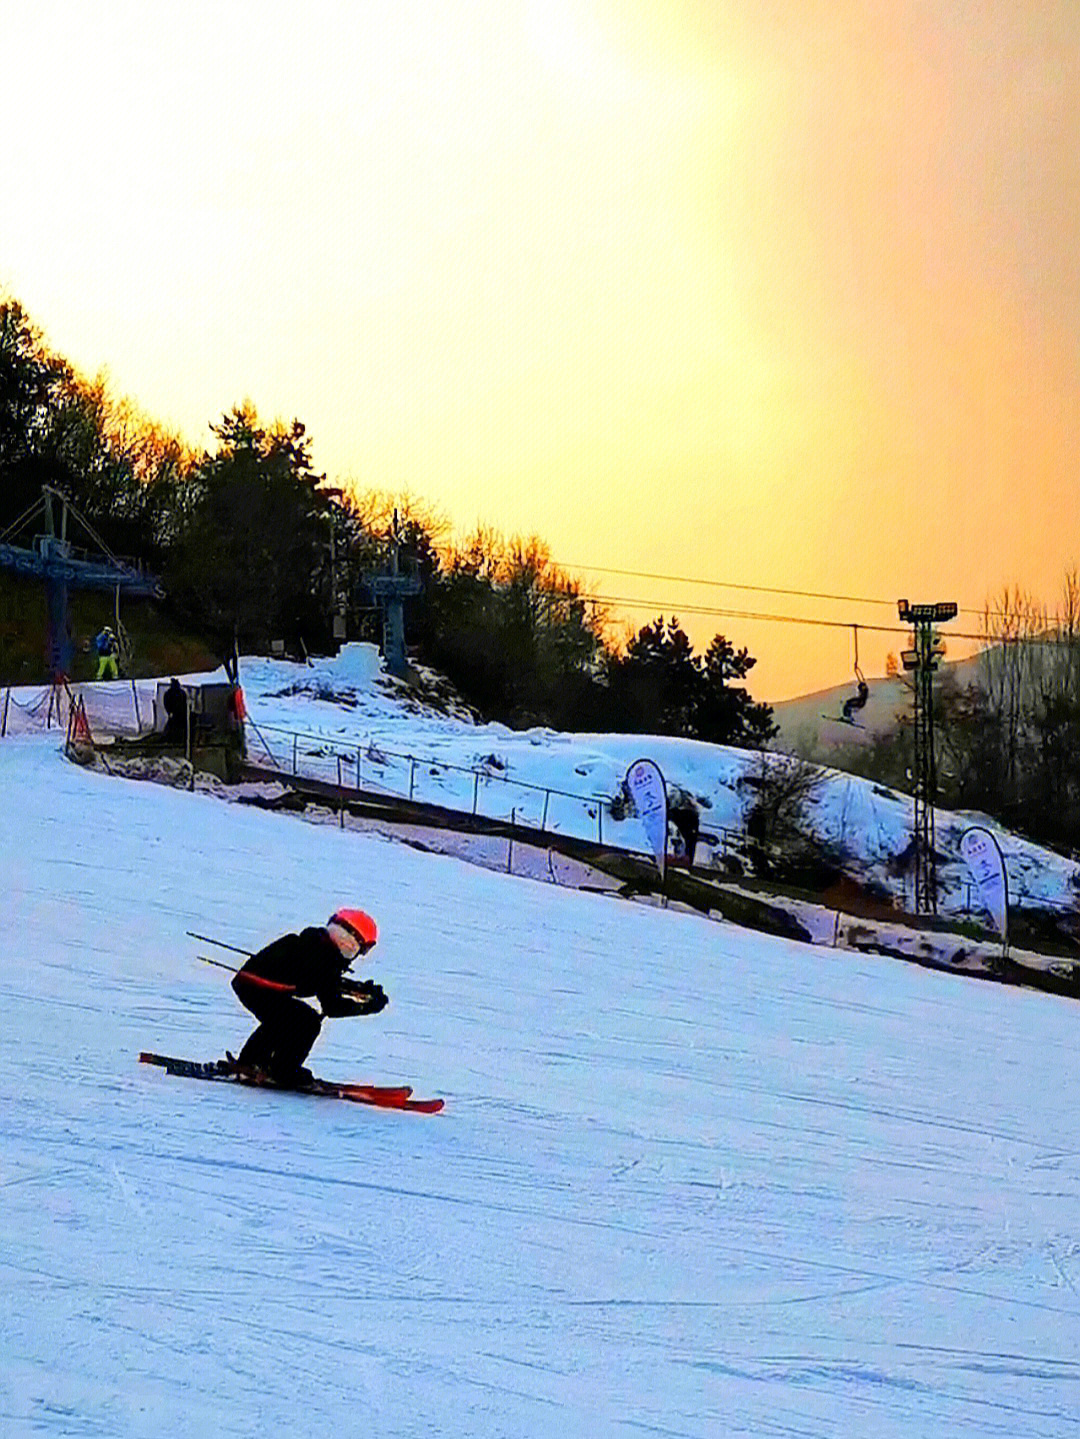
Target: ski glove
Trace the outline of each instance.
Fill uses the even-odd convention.
[[[385,1008],[388,1003],[388,998],[380,985],[373,981],[352,981],[347,979],[342,981],[341,993],[329,1002],[323,1001],[323,1012],[328,1017],[344,1017],[374,1014]]]

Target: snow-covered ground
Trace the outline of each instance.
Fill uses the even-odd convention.
[[[686,790],[701,810],[702,837],[696,861],[706,868],[721,861],[728,842],[737,844],[756,796],[763,759],[752,751],[657,736],[566,734],[540,728],[519,732],[497,723],[479,724],[452,702],[436,708],[417,692],[383,674],[376,647],[353,642],[334,657],[307,664],[253,657],[241,660],[241,675],[249,716],[248,737],[251,759],[320,778],[516,821],[521,824],[647,853],[649,844],[637,819],[614,820],[609,807],[630,765],[643,754],[657,762],[673,790]],[[909,909],[913,902],[911,865],[912,801],[905,796],[839,770],[825,768],[806,811],[811,832],[834,848],[851,874]],[[963,831],[975,822],[994,832],[1005,856],[1012,902],[1072,913],[1080,898],[1080,864],[1025,841],[982,815],[936,811],[939,910],[944,917],[978,909],[979,899],[958,848]],[[92,722],[135,730],[136,703],[128,683],[80,685]],[[39,691],[13,691],[18,703],[8,707],[11,732],[39,731],[47,712],[47,695]],[[145,726],[152,716],[155,682],[139,682],[138,717]],[[221,670],[187,680],[223,680]],[[768,764],[788,763],[785,756],[770,756]]]
[[[500,874],[396,843],[80,768],[63,760],[56,731],[0,740],[0,1000],[5,1021],[0,1060],[0,1434],[15,1436],[500,1436],[1003,1436],[1046,1439],[1080,1429],[1080,1162],[1075,1002],[765,937],[701,918]],[[189,928],[247,947],[323,917],[344,902],[373,909],[382,929],[373,969],[393,1001],[378,1018],[328,1023],[312,1059],[326,1077],[407,1081],[448,1101],[441,1116],[398,1115],[298,1096],[177,1080],[135,1062],[140,1049],[211,1058],[244,1038],[248,1019]],[[578,773],[574,746],[485,729],[471,743],[550,778]],[[577,752],[598,788],[619,771],[622,753],[593,736]],[[384,717],[406,752],[440,728],[422,717],[411,731],[399,705]],[[257,720],[268,705],[249,672],[244,683]]]

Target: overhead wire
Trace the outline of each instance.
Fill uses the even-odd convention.
[[[588,601],[650,611],[655,613],[688,614],[761,622],[774,622],[846,629],[856,628],[875,633],[908,636],[911,626],[878,624],[811,616],[785,615],[764,612],[737,610],[724,607],[641,599],[599,594],[582,596]],[[1017,643],[1068,644],[1077,642],[1049,635],[1037,636],[1018,634],[975,633],[949,629],[944,632],[947,638],[982,643]]]
[[[636,599],[628,596],[594,595],[586,598],[602,604],[622,605],[629,608],[648,609],[657,613],[690,614],[760,621],[771,621],[839,628],[849,630],[854,626],[852,621],[805,616],[783,615],[690,603],[685,604]],[[860,621],[857,627],[874,632],[893,634],[907,634],[906,627],[864,623]]]
[[[559,568],[567,570],[581,570],[670,583],[681,583],[702,585],[710,587],[785,596],[894,607],[897,601],[862,596],[840,595],[824,592],[722,581],[625,569],[595,565],[572,565],[559,562]]]
[[[872,605],[896,609],[897,599],[841,594],[804,589],[762,585],[681,575],[675,575],[598,565],[559,563],[558,568],[568,571],[574,570],[670,583],[698,585],[713,588],[851,604]],[[1005,617],[1007,612],[999,608],[958,606],[958,613],[993,619]],[[1060,615],[1041,616],[1049,624],[1065,622]],[[851,621],[846,621],[843,626],[851,628]]]

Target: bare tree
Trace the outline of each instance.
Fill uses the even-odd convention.
[[[1042,667],[1041,641],[1045,638],[1048,626],[1046,611],[1026,591],[1006,585],[994,604],[988,603],[983,614],[983,626],[988,645],[979,656],[979,684],[985,695],[989,711],[996,721],[1002,802],[1007,805],[1016,804],[1020,788],[1020,764],[1025,716]]]
[[[767,847],[778,849],[800,848],[810,843],[809,809],[824,779],[823,769],[796,756],[760,751],[754,772],[747,781],[756,791],[756,800],[747,817],[746,828],[749,835]]]

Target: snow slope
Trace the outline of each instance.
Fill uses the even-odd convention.
[[[704,838],[699,857],[704,865],[721,857],[723,832],[741,833],[756,795],[752,782],[761,770],[761,756],[746,750],[660,736],[565,734],[542,728],[519,732],[498,724],[477,724],[456,711],[444,715],[409,700],[406,688],[383,675],[375,647],[350,643],[335,657],[308,666],[254,658],[242,662],[243,682],[256,732],[250,750],[258,758],[264,737],[279,760],[289,761],[291,736],[299,731],[318,740],[307,759],[300,745],[300,765],[334,779],[329,760],[336,753],[346,758],[343,774],[346,783],[359,744],[365,784],[381,778],[387,790],[432,800],[468,808],[472,799],[471,777],[419,765],[412,775],[388,756],[406,752],[438,763],[486,770],[491,777],[482,804],[488,811],[538,822],[543,787],[582,798],[577,804],[553,800],[545,820],[549,828],[596,839],[599,825],[604,842],[647,851],[644,835],[635,819],[617,823],[597,811],[616,794],[628,767],[643,753],[656,760],[670,785],[687,791],[699,805]],[[807,810],[812,832],[846,858],[851,872],[903,903],[911,880],[898,862],[910,846],[913,823],[911,798],[844,772],[827,768]],[[975,822],[995,833],[1006,860],[1012,902],[1072,912],[1080,889],[1080,865],[1020,838],[982,814],[937,810],[939,912],[959,916],[972,902],[970,875],[958,849],[962,833]],[[382,770],[372,764],[370,750],[387,758]]]
[[[762,757],[750,751],[658,736],[565,734],[542,728],[519,732],[496,723],[478,724],[459,707],[432,708],[401,683],[384,675],[374,646],[355,643],[344,646],[338,656],[308,665],[264,658],[242,659],[241,674],[250,720],[248,736],[251,757],[328,780],[378,789],[468,811],[475,803],[481,813],[648,853],[646,837],[636,819],[613,820],[609,806],[630,764],[644,753],[657,761],[670,785],[688,791],[701,810],[702,837],[696,860],[706,868],[723,857],[725,838],[742,834],[753,800]],[[909,908],[914,906],[909,853],[914,818],[910,798],[838,770],[826,768],[807,810],[810,829],[842,858],[849,873]],[[939,911],[944,916],[958,916],[979,905],[959,849],[960,836],[971,823],[983,824],[995,834],[1004,853],[1013,903],[1073,913],[1080,893],[1080,864],[1025,841],[982,815],[936,811]],[[94,728],[135,728],[134,702],[129,686],[105,683],[80,685]],[[40,730],[47,696],[19,691],[9,717],[13,732]],[[152,712],[154,682],[141,682],[139,714],[144,723]],[[221,671],[189,680],[224,678]],[[780,754],[769,763],[790,763]]]
[[[698,918],[489,872],[389,842],[81,769],[62,759],[55,734],[0,741],[0,1000],[5,1021],[0,1056],[0,1431],[6,1436],[505,1436],[1026,1436],[1072,1436],[1080,1426],[1080,1162],[1075,1003],[769,938]],[[211,1058],[248,1029],[221,971],[199,963],[187,928],[254,945],[349,902],[373,908],[383,930],[374,968],[393,1000],[381,1017],[328,1024],[313,1059],[328,1078],[405,1079],[448,1100],[442,1116],[415,1116],[169,1078],[135,1062],[140,1048]]]

